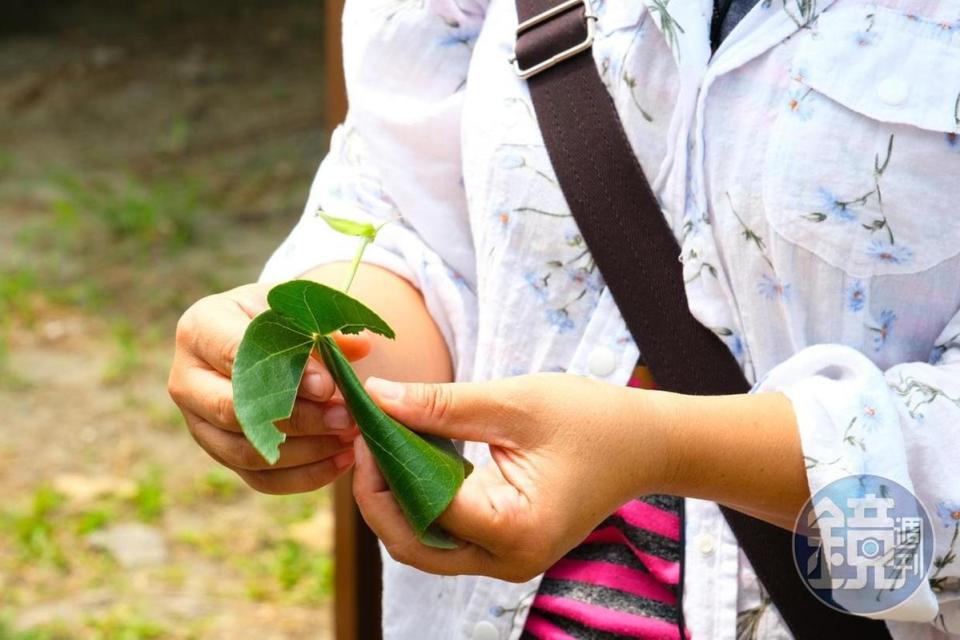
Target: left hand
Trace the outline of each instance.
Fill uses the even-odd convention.
[[[658,492],[672,471],[662,435],[663,394],[623,388],[569,374],[537,374],[484,383],[432,384],[403,384],[370,378],[366,387],[375,401],[390,415],[419,431],[454,439],[489,443],[493,463],[474,470],[437,523],[462,541],[458,550],[438,550],[420,544],[389,490],[362,438],[355,440],[356,468],[353,491],[363,516],[395,560],[438,575],[479,574],[517,582],[527,581],[545,570],[588,535],[610,513],[635,496]]]

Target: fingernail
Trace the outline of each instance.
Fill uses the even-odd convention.
[[[350,466],[354,461],[354,451],[350,449],[335,455],[333,459],[335,467],[339,470]]]
[[[344,430],[348,428],[352,425],[352,420],[350,414],[344,406],[338,405],[334,405],[326,410],[324,417],[324,422],[327,427],[333,430]]]
[[[328,387],[325,377],[319,373],[308,373],[303,377],[302,387],[305,392],[315,397],[322,398],[328,393]]]
[[[404,392],[404,385],[399,383],[372,377],[367,380],[366,385],[367,389],[374,392],[379,397],[386,400],[400,400]]]

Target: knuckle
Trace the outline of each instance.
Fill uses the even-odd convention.
[[[220,395],[215,401],[214,411],[219,425],[225,427],[236,426],[238,422],[236,415],[232,397],[228,395]]]
[[[309,430],[308,426],[311,422],[311,418],[312,408],[309,402],[298,399],[294,404],[290,417],[286,422],[286,430],[289,436],[300,436],[309,435]]]
[[[217,351],[220,361],[228,371],[232,371],[233,367],[239,347],[239,338],[235,336],[221,342],[218,346]]]
[[[195,305],[186,310],[179,319],[176,326],[175,335],[175,340],[176,346],[180,348],[185,347],[189,347],[192,342],[192,336],[195,332]]]
[[[211,305],[213,296],[207,296],[196,301],[183,313],[177,323],[176,331],[175,335],[177,344],[182,347],[192,348],[195,338],[200,331],[200,321],[205,309]]]
[[[175,367],[171,372],[167,382],[167,390],[168,394],[175,404],[180,405],[185,401],[187,391],[185,387],[181,382],[181,378]]]
[[[414,396],[417,404],[430,416],[439,421],[443,420],[451,413],[453,402],[453,393],[449,386],[441,384],[421,383],[414,386]]]
[[[404,543],[394,543],[390,545],[385,545],[388,553],[392,559],[399,563],[406,565],[411,565],[414,558],[411,549],[411,544],[408,542]]]
[[[362,492],[355,482],[353,488],[353,496],[358,508],[362,514],[369,512],[370,502],[370,498],[369,494]]]
[[[238,438],[236,442],[231,446],[230,451],[222,457],[227,460],[233,465],[240,468],[250,470],[261,470],[264,466],[264,462],[260,456],[246,440]]]

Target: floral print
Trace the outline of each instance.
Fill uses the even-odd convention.
[[[899,624],[898,639],[937,638],[937,629],[960,631],[960,549],[956,523],[960,406],[960,227],[953,224],[960,193],[959,90],[941,78],[960,77],[960,15],[951,4],[908,0],[762,0],[739,32],[737,45],[711,52],[702,4],[680,0],[590,0],[600,17],[593,54],[637,156],[678,239],[689,308],[733,353],[758,393],[783,392],[795,406],[809,485],[814,492],[840,475],[869,472],[891,478],[916,493],[938,525],[930,588],[908,612],[917,622]],[[509,0],[348,0],[344,23],[352,113],[337,133],[310,193],[303,219],[264,269],[264,280],[295,278],[320,262],[351,258],[353,252],[312,215],[319,206],[343,217],[403,220],[385,227],[364,259],[398,273],[418,287],[448,344],[458,380],[481,380],[548,370],[590,376],[589,354],[609,348],[618,364],[604,380],[625,385],[640,355],[568,209],[546,153],[526,86],[507,65],[516,27],[516,11]],[[436,578],[385,562],[386,636],[460,639],[485,618],[505,637],[520,634],[525,601],[537,588],[485,579]],[[716,504],[687,500],[688,532],[710,531],[718,545],[710,558],[689,547],[685,556],[687,597],[700,605],[685,614],[693,637],[711,637],[722,619],[743,639],[789,637],[745,559],[733,572],[717,572],[715,559],[739,554]],[[883,101],[878,85],[887,79],[907,82],[907,97],[896,108]],[[485,446],[467,442],[466,454],[479,465],[489,459]],[[898,51],[911,50],[909,69]]]
[[[875,325],[868,325],[868,329],[876,334],[874,338],[874,346],[877,351],[883,348],[886,344],[897,318],[896,314],[891,309],[884,309],[880,314],[879,323]]]
[[[872,240],[869,245],[867,250],[868,254],[875,260],[882,263],[897,265],[907,264],[911,259],[914,253],[910,249],[901,245],[897,245],[881,240]]]
[[[891,225],[883,210],[881,180],[890,163],[893,151],[894,135],[890,134],[886,148],[886,154],[882,162],[878,153],[875,157],[873,175],[874,187],[869,191],[851,199],[842,199],[823,186],[818,191],[823,204],[821,210],[808,213],[802,217],[818,224],[830,220],[846,223],[858,221],[860,217],[860,211],[869,203],[875,203],[879,211],[877,217],[861,224],[862,228],[871,233],[882,231],[887,237],[883,240],[872,239],[867,250],[868,254],[878,261],[893,264],[903,264],[909,261],[912,251],[907,247],[897,245]]]
[[[846,305],[849,311],[856,313],[861,311],[864,307],[866,296],[866,289],[864,283],[858,279],[852,282],[846,289]]]

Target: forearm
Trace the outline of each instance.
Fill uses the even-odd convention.
[[[373,265],[361,264],[350,289],[350,295],[361,301],[386,320],[396,332],[396,340],[389,340],[380,336],[371,336],[373,345],[370,355],[355,363],[354,367],[362,381],[371,375],[402,381],[450,382],[453,376],[450,354],[440,331],[430,315],[418,290],[406,280],[387,270]],[[337,288],[342,287],[350,268],[349,262],[323,264],[301,276]]]
[[[659,408],[660,420],[668,457],[663,474],[665,481],[661,492],[718,502],[785,528],[792,529],[796,518],[809,494],[799,435],[791,402],[786,396],[776,393],[708,397],[660,393],[654,400]]]

